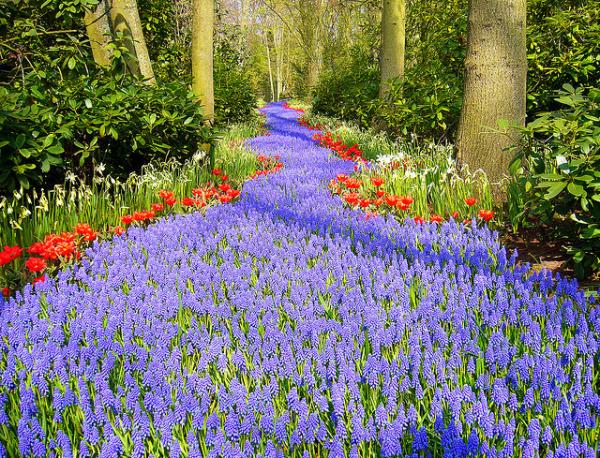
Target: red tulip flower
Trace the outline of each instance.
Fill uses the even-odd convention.
[[[215,167],[212,171],[212,174],[216,176],[218,176],[222,174],[222,169],[216,168]]]
[[[117,227],[113,228],[113,233],[118,236],[124,234],[125,230],[124,228],[120,226],[115,226]]]
[[[384,183],[384,179],[379,177],[375,177],[371,178],[371,180],[372,184],[376,187],[379,187],[383,185]]]
[[[467,197],[469,198],[465,198],[465,202],[469,207],[474,206],[477,200],[475,197]]]
[[[424,223],[424,219],[420,216],[416,216],[415,215],[414,220],[417,224],[422,224]]]
[[[164,208],[163,204],[157,203],[153,204],[151,206],[152,211],[157,212],[161,212],[165,209]]]
[[[30,257],[25,263],[25,265],[29,271],[33,273],[42,271],[47,267],[45,262],[44,259],[34,257]]]
[[[163,199],[164,200],[168,200],[173,198],[174,197],[174,193],[172,191],[162,190],[159,193],[159,197]]]
[[[384,196],[385,193],[386,192],[380,189],[379,188],[376,192],[376,195],[380,198]]]
[[[181,202],[182,202],[182,205],[187,206],[193,206],[195,203],[193,199],[189,197],[184,197]]]
[[[171,206],[175,205],[177,201],[175,197],[170,197],[172,198],[165,199],[165,204],[169,206]]]
[[[34,279],[32,283],[35,285],[36,284],[45,282],[46,276],[45,278],[45,274]]]
[[[444,219],[443,217],[439,215],[433,214],[430,218],[430,222],[440,223],[444,221]]]
[[[121,220],[122,224],[127,225],[131,224],[133,221],[133,217],[130,215],[125,215],[121,217]]]
[[[479,213],[479,217],[483,219],[486,222],[490,221],[494,216],[495,213],[493,211],[489,210],[482,209]]]
[[[2,289],[2,296],[6,298],[10,296],[10,289],[7,287],[6,287]]]
[[[414,200],[412,197],[408,196],[404,196],[399,200],[406,206],[410,206],[414,201]]]

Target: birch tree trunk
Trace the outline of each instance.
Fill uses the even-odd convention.
[[[404,74],[405,48],[405,42],[406,0],[383,0],[382,27],[382,52],[380,64],[381,73],[380,94],[380,98],[384,98],[388,90],[388,83],[391,78],[403,78]]]
[[[192,90],[197,97],[204,108],[204,113],[207,119],[214,120],[214,93],[213,70],[213,41],[214,19],[215,11],[214,0],[194,0],[194,5],[192,31]]]
[[[84,21],[94,60],[100,67],[107,67],[111,65],[112,56],[108,46],[112,40],[112,36],[109,19],[109,13],[107,4],[107,0],[100,0],[95,10],[85,12]]]
[[[155,84],[155,79],[151,61],[149,55],[137,6],[136,0],[112,0],[112,5],[110,5],[110,14],[111,20],[115,33],[121,33],[125,41],[125,45],[136,59],[127,59],[127,66],[132,73],[142,78],[145,83],[150,84]]]
[[[512,157],[506,148],[516,143],[519,137],[517,126],[524,126],[526,111],[526,82],[527,68],[526,45],[526,0],[469,0],[467,52],[465,63],[465,81],[464,98],[457,137],[458,158],[473,169],[481,167],[492,181],[496,181],[506,174]],[[503,129],[499,129],[498,120],[509,121],[510,127]]]

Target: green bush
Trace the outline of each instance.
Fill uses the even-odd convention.
[[[216,46],[214,60],[214,76],[215,110],[216,121],[221,124],[228,122],[246,122],[254,115],[257,104],[257,100],[250,74],[243,68],[239,52],[233,49],[231,40],[222,38]]]
[[[462,102],[462,78],[445,70],[441,64],[431,63],[423,68],[415,67],[408,70],[403,81],[391,81],[387,99],[377,101],[377,118],[382,121],[380,125],[394,136],[406,137],[412,135],[423,139],[439,141],[452,140],[456,131]]]
[[[574,262],[577,276],[584,277],[600,268],[600,89],[594,88],[587,91],[566,85],[554,100],[563,108],[539,116],[524,130],[524,142],[510,169],[516,177],[511,186],[509,206],[511,220],[515,226],[537,222],[550,226],[557,236],[565,240]]]
[[[4,62],[4,86],[0,91],[0,195],[20,187],[45,186],[61,183],[70,171],[83,178],[91,176],[94,163],[104,162],[109,174],[123,177],[149,163],[173,158],[181,161],[195,152],[200,144],[212,142],[212,132],[204,126],[202,112],[189,92],[187,81],[172,83],[159,82],[156,86],[146,85],[121,72],[124,49],[114,48],[113,69],[100,69],[94,63],[82,20],[85,5],[94,7],[94,0],[74,0],[69,2],[26,0],[22,2],[10,1],[0,5],[0,43],[19,43],[17,48],[0,47],[0,61]]]
[[[554,94],[565,84],[582,87],[594,85],[600,78],[600,2],[596,0],[532,0],[528,6],[528,113],[554,110],[559,108],[554,99]]]
[[[348,58],[341,62],[335,70],[325,72],[315,89],[312,108],[316,113],[341,119],[354,121],[363,127],[368,127],[371,123],[375,110],[373,102],[377,99],[379,87],[379,71],[377,62],[363,48],[355,48]]]

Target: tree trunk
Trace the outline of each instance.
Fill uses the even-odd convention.
[[[402,79],[404,74],[405,48],[405,32],[406,10],[405,0],[383,0],[382,28],[382,52],[380,65],[381,71],[380,98],[384,98],[388,90],[388,81],[393,78],[398,78]]]
[[[102,67],[106,67],[110,66],[112,58],[111,52],[107,47],[112,40],[112,35],[109,20],[109,13],[106,0],[100,0],[95,11],[86,11],[84,19],[87,33],[95,62]]]
[[[275,101],[275,89],[273,75],[271,56],[270,49],[270,45],[268,36],[266,37],[265,38],[265,45],[267,57],[268,68],[271,93],[271,102]]]
[[[518,126],[524,126],[526,111],[526,82],[527,68],[526,45],[526,0],[470,0],[467,51],[465,63],[465,81],[464,98],[457,137],[458,158],[473,169],[481,167],[492,181],[499,181],[507,172],[512,155],[505,149],[517,143],[519,136]],[[507,120],[510,126],[501,128],[497,124],[499,120]]]
[[[214,19],[215,11],[214,0],[194,0],[194,5],[192,31],[192,75],[193,79],[192,90],[197,97],[204,108],[204,114],[208,120],[214,119],[214,93],[213,70],[213,41]]]
[[[155,84],[155,79],[150,58],[148,52],[136,0],[112,0],[112,4],[110,10],[110,15],[115,33],[121,33],[125,41],[125,45],[136,59],[127,59],[127,66],[132,73],[142,78],[145,83],[150,84]]]

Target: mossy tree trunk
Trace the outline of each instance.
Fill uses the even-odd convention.
[[[204,113],[207,119],[212,120],[214,117],[214,94],[213,71],[213,40],[214,18],[215,11],[214,0],[194,0],[194,5],[192,31],[192,73],[193,79],[192,88],[194,93],[197,97],[204,108]]]
[[[94,11],[88,11],[85,13],[84,22],[95,62],[102,67],[106,67],[110,66],[112,58],[111,52],[108,46],[112,40],[112,35],[109,18],[109,8],[107,4],[107,0],[100,0]]]
[[[380,97],[384,98],[388,89],[388,83],[390,79],[397,78],[402,79],[404,75],[405,55],[405,44],[406,0],[383,0],[382,27],[382,51],[380,65],[381,74],[380,93]]]
[[[526,82],[527,68],[526,45],[526,0],[469,0],[467,51],[465,66],[465,81],[464,98],[457,137],[458,158],[469,165],[471,169],[482,168],[492,181],[497,181],[508,172],[508,166],[512,158],[511,153],[506,149],[518,141],[519,135],[518,127],[524,125],[526,112]],[[498,125],[499,120],[507,121],[509,125],[500,129]]]
[[[135,75],[141,77],[147,84],[155,84],[155,79],[151,61],[149,55],[137,6],[136,0],[112,0],[112,4],[110,8],[110,14],[111,20],[115,34],[121,34],[124,40],[124,44],[128,48],[130,53],[135,59],[131,58],[127,59],[127,65],[130,71]]]

